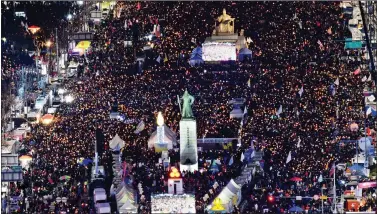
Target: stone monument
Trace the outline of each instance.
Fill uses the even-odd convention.
[[[197,130],[196,121],[193,115],[192,109],[191,107],[194,101],[194,97],[189,94],[186,89],[182,98],[183,104],[181,112],[182,118],[180,122],[180,172],[187,171],[193,172],[198,169],[198,164],[197,141]]]

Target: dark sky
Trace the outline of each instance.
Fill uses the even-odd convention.
[[[1,27],[2,37],[5,37],[18,43],[30,43],[29,39],[25,38],[23,30],[21,27],[20,23],[23,18],[15,17],[15,12],[20,11],[25,11],[27,19],[25,21],[29,26],[34,25],[40,26],[43,31],[42,33],[44,37],[48,37],[53,31],[55,27],[59,27],[61,21],[65,19],[67,15],[72,4],[72,2],[62,1],[56,2],[48,1],[44,2],[40,1],[34,2],[20,2],[19,1],[17,5],[13,5],[13,2],[8,2],[7,6],[5,6],[2,0],[2,25]]]

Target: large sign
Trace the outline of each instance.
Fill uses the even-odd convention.
[[[201,139],[197,139],[197,143],[199,144],[203,143],[204,144],[210,144],[221,143],[219,144],[224,143],[222,144],[226,143],[229,143],[233,141],[231,140],[237,140],[237,138],[203,138]]]

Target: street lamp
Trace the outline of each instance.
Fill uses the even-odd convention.
[[[68,20],[71,20],[72,19],[72,15],[70,14],[68,14],[67,17]]]
[[[82,1],[77,1],[78,6],[79,5],[83,5],[84,2]]]
[[[49,48],[51,46],[52,42],[49,40],[47,41],[46,41],[45,45]]]
[[[6,42],[6,38],[4,36],[2,39],[3,42]]]

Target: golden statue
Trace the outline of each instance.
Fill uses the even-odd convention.
[[[223,14],[217,18],[217,21],[220,22],[219,26],[217,26],[217,32],[220,33],[226,33],[233,34],[234,32],[234,19],[236,18],[233,18],[227,14],[225,9],[223,9]]]

